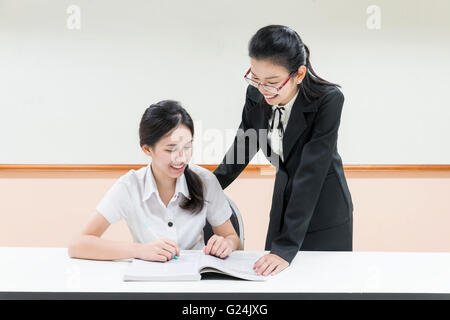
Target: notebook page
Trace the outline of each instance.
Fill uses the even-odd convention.
[[[255,280],[264,281],[268,279],[267,277],[263,276],[258,276],[253,269],[253,265],[259,258],[262,254],[258,254],[246,252],[232,252],[227,258],[223,259],[219,258],[209,255],[207,255],[202,252],[199,268],[205,267],[207,268],[209,267],[214,268],[236,277],[249,280]]]

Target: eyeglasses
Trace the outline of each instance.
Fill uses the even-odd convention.
[[[244,79],[251,85],[257,88],[260,86],[265,90],[271,93],[276,94],[280,91],[289,80],[292,76],[292,75],[296,73],[296,71],[294,71],[290,73],[288,78],[278,87],[267,85],[265,85],[252,79],[248,77],[248,75],[251,71],[251,68],[249,68],[249,69],[245,75],[244,74]]]

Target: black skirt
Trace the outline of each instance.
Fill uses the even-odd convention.
[[[309,232],[307,233],[301,246],[300,251],[352,251],[353,225],[353,219],[352,217],[345,222],[345,223],[326,229]]]

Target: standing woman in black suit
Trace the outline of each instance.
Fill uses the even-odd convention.
[[[339,85],[331,83],[319,77],[312,68],[310,61],[310,51],[295,31],[285,26],[271,25],[260,29],[251,39],[249,43],[250,68],[244,76],[249,85],[247,89],[241,124],[233,143],[219,166],[214,172],[223,189],[236,179],[260,148],[268,159],[277,169],[265,247],[270,253],[265,255],[255,262],[254,268],[256,273],[266,275],[278,273],[289,265],[299,250],[330,251],[352,251],[353,215],[353,204],[344,173],[342,161],[337,150],[337,138],[344,98]],[[249,194],[248,200],[257,201],[257,195]]]

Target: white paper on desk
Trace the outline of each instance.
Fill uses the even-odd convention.
[[[134,259],[125,272],[123,280],[128,281],[148,281],[197,280],[201,280],[201,273],[212,272],[225,274],[242,279],[249,280],[264,281],[269,278],[257,275],[253,269],[254,264],[260,255],[241,252],[234,252],[224,259],[218,258],[210,255],[206,255],[201,251],[187,251],[182,252],[178,259],[173,259],[167,262],[153,262]]]

